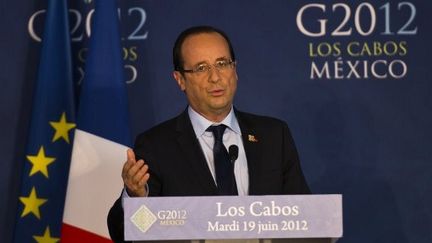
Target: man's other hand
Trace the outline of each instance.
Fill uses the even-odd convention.
[[[148,166],[143,159],[136,161],[135,155],[132,149],[127,149],[127,160],[124,165],[122,171],[122,176],[128,195],[132,197],[143,197],[147,195],[146,186],[145,186],[150,176],[148,172]]]

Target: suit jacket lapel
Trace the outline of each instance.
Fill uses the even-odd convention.
[[[256,186],[259,182],[258,178],[259,172],[259,165],[263,162],[259,162],[262,160],[262,152],[259,141],[261,137],[253,127],[247,119],[244,113],[234,110],[242,133],[242,138],[247,160],[249,176],[249,194],[254,196]]]
[[[205,192],[211,192],[216,195],[217,191],[217,188],[209,168],[202,150],[198,140],[193,129],[189,116],[186,109],[177,119],[177,127],[176,129],[178,133],[177,141],[181,149],[185,155],[186,162],[185,166],[189,166],[191,171],[196,178],[200,180],[199,186],[203,187]]]

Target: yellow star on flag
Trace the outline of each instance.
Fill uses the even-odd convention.
[[[30,213],[33,213],[39,220],[40,218],[40,214],[39,207],[45,203],[46,203],[47,199],[39,198],[38,199],[35,187],[33,187],[29,196],[27,197],[21,197],[19,198],[20,200],[24,205],[24,209],[21,215],[22,218]]]
[[[48,226],[45,230],[44,235],[42,236],[33,236],[34,239],[39,243],[55,243],[59,242],[60,238],[56,238],[51,236],[49,227]]]
[[[29,176],[31,176],[38,172],[41,172],[47,179],[48,177],[48,171],[47,166],[55,161],[55,158],[51,157],[47,157],[45,154],[44,148],[42,145],[36,156],[30,155],[27,156],[27,158],[33,165]]]
[[[76,124],[74,123],[68,123],[66,119],[66,115],[65,112],[63,112],[59,121],[57,122],[55,122],[51,121],[50,124],[55,130],[55,132],[52,142],[54,142],[61,138],[63,138],[67,143],[71,143],[69,141],[69,130],[70,130],[76,127]]]

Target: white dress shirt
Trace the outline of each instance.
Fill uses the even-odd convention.
[[[248,195],[249,185],[249,178],[247,161],[242,139],[241,131],[232,107],[231,110],[227,117],[218,124],[208,120],[188,106],[188,112],[194,131],[203,151],[209,168],[215,182],[216,184],[215,168],[213,154],[213,148],[214,142],[213,133],[205,130],[210,126],[223,124],[228,127],[224,130],[223,143],[227,150],[232,145],[237,145],[239,149],[237,158],[234,165],[234,172],[236,180],[238,195]]]

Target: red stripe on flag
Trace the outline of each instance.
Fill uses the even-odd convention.
[[[64,243],[112,243],[112,241],[108,239],[85,230],[80,228],[74,227],[74,226],[63,223],[62,227],[61,238],[61,242]]]

